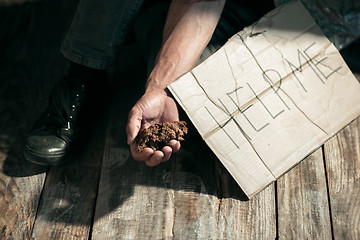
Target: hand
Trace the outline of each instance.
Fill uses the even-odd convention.
[[[173,152],[177,152],[180,148],[180,142],[176,140],[171,140],[168,146],[163,147],[163,149],[155,151],[150,148],[145,148],[139,153],[137,148],[136,137],[142,128],[146,128],[153,124],[168,121],[178,121],[179,119],[177,106],[175,100],[164,90],[153,90],[146,93],[142,96],[131,110],[129,114],[126,130],[127,134],[127,142],[130,146],[132,157],[138,161],[144,161],[149,166],[155,166],[160,163],[168,160]]]

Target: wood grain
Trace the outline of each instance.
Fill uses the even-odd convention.
[[[327,171],[330,200],[334,237],[336,239],[360,239],[360,119],[358,118],[327,142],[326,142],[324,146]]]
[[[26,98],[16,98],[23,95],[0,94],[0,170],[0,238],[3,239],[26,239],[30,237],[36,214],[38,204],[45,178],[46,168],[34,165],[25,161],[22,152],[22,143],[28,122],[33,120],[32,116],[27,116],[25,109],[27,105]],[[21,86],[19,79],[12,79],[10,87],[5,80],[0,88],[6,92],[14,86]],[[10,93],[15,94],[20,93],[14,88]],[[42,105],[33,104],[36,109]],[[17,96],[13,99],[11,96]]]
[[[130,155],[129,148],[126,144],[125,126],[127,121],[128,110],[130,105],[124,99],[133,99],[125,94],[123,94],[115,99],[113,104],[108,127],[102,168],[92,236],[92,239],[165,239],[173,236],[173,221],[175,212],[173,206],[174,196],[173,191],[166,188],[166,183],[169,173],[170,163],[164,163],[152,168],[148,167],[142,162],[137,162],[132,159]]]
[[[0,172],[0,214],[1,212],[0,221],[0,239],[29,239],[31,235],[32,227],[35,220],[36,212],[45,177],[45,174],[23,177],[10,177]],[[3,162],[0,165],[3,166]]]
[[[4,8],[0,9],[0,44],[1,42],[0,57],[0,136],[0,239],[29,239],[35,219],[38,205],[45,178],[46,168],[34,165],[25,161],[22,152],[23,138],[29,126],[35,119],[34,112],[39,112],[44,106],[43,102],[39,102],[32,97],[39,96],[44,97],[45,91],[36,84],[32,87],[27,89],[26,86],[31,86],[32,78],[35,72],[29,72],[27,67],[31,61],[26,52],[29,47],[29,30],[32,22],[31,17],[33,9],[29,6],[24,7],[16,6],[18,7]]]
[[[0,41],[1,45],[0,54],[0,77],[1,81],[0,88],[0,161],[1,168],[0,179],[0,219],[1,239],[30,239],[46,175],[46,168],[25,162],[22,152],[23,138],[47,104],[48,95],[52,87],[62,76],[66,62],[59,53],[58,48],[66,20],[71,12],[69,7],[64,12],[63,2],[50,2],[38,1],[20,5],[0,6]]]
[[[217,227],[218,219],[219,199],[215,196],[208,193],[201,178],[199,176],[186,172],[178,172],[176,175],[176,185],[181,189],[174,189],[174,208],[175,212],[174,225],[174,239],[211,239],[218,235],[218,231]]]
[[[214,163],[218,160],[211,157],[211,151],[202,140],[192,125],[189,128],[189,135],[186,136],[186,140],[182,144],[182,148],[180,152],[176,154],[172,162],[173,167],[169,177],[168,189],[174,191],[174,225],[173,230],[175,239],[212,239],[218,235],[217,223],[218,219],[219,202],[217,188],[219,186]]]
[[[276,235],[276,230],[275,191],[274,184],[272,184],[256,195],[251,200],[247,200],[245,195],[231,176],[219,162],[218,166],[220,183],[221,183],[221,197],[218,204],[218,221],[217,223],[218,235],[215,239],[275,239]]]
[[[331,239],[332,235],[331,230],[330,214],[329,210],[326,181],[322,149],[320,148],[279,179],[277,182],[278,202],[278,231],[279,239]]]
[[[84,147],[76,153],[69,163],[56,167],[51,167],[48,173],[41,201],[34,226],[32,237],[36,239],[88,239],[90,235],[90,231],[92,224],[95,205],[96,200],[104,147],[107,117],[106,113],[98,122],[88,142],[83,142]]]

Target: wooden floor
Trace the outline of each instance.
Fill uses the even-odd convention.
[[[112,104],[98,122],[89,141],[69,164],[56,167],[43,167],[24,162],[21,149],[24,135],[45,107],[48,95],[55,82],[61,79],[66,61],[60,54],[58,49],[76,5],[75,1],[32,1],[23,5],[0,6],[0,239],[208,239],[360,239],[360,118],[354,121],[310,156],[293,169],[252,199],[248,201],[230,175],[204,144],[194,128],[184,143],[181,151],[165,164],[152,168],[131,159],[125,136],[125,126],[129,109],[144,89],[138,86],[124,86],[124,79],[131,82],[145,78],[139,70],[140,61],[134,47],[129,47],[115,68],[108,70],[115,88]],[[354,72],[360,73],[360,44],[359,42],[343,53]]]

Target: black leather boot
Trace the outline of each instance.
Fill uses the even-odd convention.
[[[84,132],[88,132],[89,128],[94,120],[104,107],[104,98],[108,87],[105,71],[92,69],[76,64],[72,63],[69,68],[66,77],[56,85],[50,95],[48,108],[44,112],[26,137],[24,147],[24,155],[27,160],[34,163],[42,165],[58,165],[64,163],[69,160],[70,156],[77,144],[76,143],[80,138]]]

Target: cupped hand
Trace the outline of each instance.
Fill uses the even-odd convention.
[[[140,152],[138,152],[136,141],[136,138],[139,132],[142,128],[146,128],[153,124],[168,121],[178,121],[179,119],[177,106],[175,101],[166,90],[152,90],[154,91],[147,92],[141,97],[131,110],[130,110],[126,129],[127,135],[127,142],[130,146],[133,159],[139,161],[144,161],[149,166],[155,166],[160,163],[168,160],[173,152],[177,152],[180,148],[180,142],[176,140],[171,140],[168,145],[159,150],[154,151],[152,148],[145,148]]]

